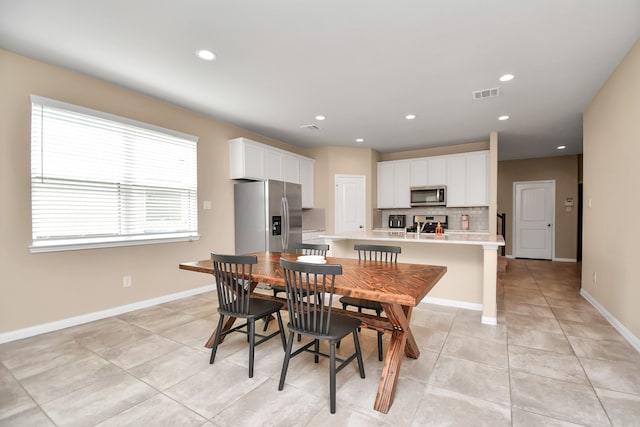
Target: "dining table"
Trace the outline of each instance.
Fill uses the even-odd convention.
[[[342,275],[336,276],[334,287],[334,294],[367,299],[380,302],[384,310],[384,318],[335,307],[331,309],[361,319],[361,326],[390,334],[390,340],[384,359],[384,363],[373,409],[387,414],[395,397],[400,370],[404,356],[416,359],[421,355],[410,325],[412,311],[447,272],[447,267],[421,264],[364,260],[353,258],[326,257],[326,264],[342,264]],[[250,254],[257,256],[257,264],[253,265],[252,276],[252,286],[257,297],[272,299],[276,298],[255,291],[257,283],[263,283],[284,286],[284,277],[280,262],[281,258],[296,260],[298,255],[278,252],[259,252]],[[214,270],[211,259],[180,263],[179,268],[185,270],[213,274]],[[215,329],[205,345],[211,347],[216,334]],[[231,328],[235,319],[230,319],[224,326],[225,330]]]

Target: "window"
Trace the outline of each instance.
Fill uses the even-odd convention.
[[[197,138],[192,136],[96,111],[32,95],[31,152],[32,218],[32,252],[50,251],[190,240],[197,239]]]

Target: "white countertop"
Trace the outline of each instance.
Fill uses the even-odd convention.
[[[486,245],[505,246],[504,240],[501,235],[490,235],[486,233],[471,232],[467,233],[457,231],[440,235],[423,233],[418,236],[414,233],[407,233],[403,230],[396,231],[384,230],[376,230],[372,231],[361,231],[333,234],[322,234],[318,237],[333,240],[365,240],[414,243],[447,244]]]

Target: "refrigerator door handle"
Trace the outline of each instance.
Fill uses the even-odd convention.
[[[283,231],[281,235],[281,240],[282,244],[283,252],[287,252],[289,227],[288,206],[286,197],[282,197],[281,202],[281,206],[283,221],[282,227]]]

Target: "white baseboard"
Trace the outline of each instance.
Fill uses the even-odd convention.
[[[444,299],[440,298],[426,297],[421,303],[441,305],[478,311],[482,311],[484,305],[480,304],[472,303],[456,300]]]
[[[553,258],[552,261],[563,262],[577,262],[577,259],[569,258]],[[505,258],[512,259],[517,259],[515,256],[511,255],[505,255]]]
[[[81,315],[16,330],[3,333],[0,333],[0,344],[50,332],[118,315],[132,311],[164,303],[215,290],[215,285],[211,284],[206,286],[201,287],[166,295],[146,300]]]
[[[482,324],[493,325],[493,326],[497,325],[497,317],[494,317],[484,316],[484,314],[481,318],[481,322]]]
[[[607,320],[634,348],[640,352],[640,339],[633,334],[598,302],[586,291],[582,287],[580,293],[580,294],[596,308]]]

